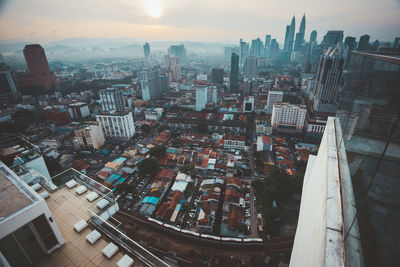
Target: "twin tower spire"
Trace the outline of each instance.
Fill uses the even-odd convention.
[[[284,51],[290,56],[293,50],[294,51],[299,51],[301,47],[301,45],[305,42],[304,38],[305,34],[306,21],[305,14],[304,14],[301,21],[299,31],[295,37],[295,16],[294,14],[290,25],[287,25],[286,30],[284,47]]]

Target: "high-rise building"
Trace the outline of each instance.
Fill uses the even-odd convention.
[[[239,64],[241,68],[244,64],[247,57],[249,53],[249,44],[243,41],[243,39],[240,39],[239,48]]]
[[[106,137],[113,138],[124,139],[126,140],[131,138],[135,133],[135,127],[133,119],[132,112],[130,111],[123,111],[125,112],[103,113],[96,115],[96,121],[100,123],[103,129],[103,131]]]
[[[348,46],[350,51],[353,51],[355,48],[356,42],[356,38],[351,36],[347,36],[345,39],[344,44],[346,46]]]
[[[368,49],[370,37],[369,35],[365,34],[360,37],[358,45],[358,49],[356,50],[360,51],[364,51]]]
[[[244,68],[244,72],[245,76],[246,76],[250,78],[255,78],[257,75],[257,57],[253,56],[248,56],[246,60]]]
[[[295,34],[295,16],[293,16],[290,26],[289,36],[288,45],[287,55],[289,55],[290,56],[293,50]]]
[[[26,62],[29,72],[21,77],[21,85],[24,90],[24,93],[41,94],[49,90],[58,88],[56,77],[50,70],[44,49],[38,44],[34,44],[30,45],[26,45],[23,51]],[[30,89],[36,90],[31,93]]]
[[[356,44],[356,38],[354,37],[348,36],[345,38],[344,45],[344,50],[343,54],[345,58],[345,61],[344,68],[347,68],[348,63],[350,62],[351,56],[351,50],[352,52],[355,48]]]
[[[342,42],[343,38],[343,31],[329,30],[327,33],[324,37],[322,42],[322,46],[323,50],[324,50],[330,47],[335,47],[337,44]]]
[[[83,149],[98,149],[104,144],[105,140],[105,138],[103,130],[100,122],[89,121],[84,123],[81,127],[81,128],[74,130],[75,139],[78,141],[79,146]]]
[[[268,114],[272,114],[273,105],[277,102],[282,102],[283,98],[283,92],[281,91],[269,91],[268,94],[268,96],[266,108],[266,113]]]
[[[210,103],[217,104],[218,98],[217,91],[217,87],[215,86],[208,86],[207,93],[207,103]]]
[[[316,42],[317,38],[317,32],[318,31],[314,30],[310,33],[310,43]]]
[[[321,57],[316,78],[316,82],[315,87],[313,93],[313,107],[316,112],[329,113],[336,113],[338,103],[339,89],[339,83],[342,75],[344,60],[340,53],[338,48],[329,48]]]
[[[270,58],[274,61],[280,60],[279,59],[279,52],[280,50],[278,42],[277,43],[276,39],[272,39],[271,42],[271,47]]]
[[[232,90],[236,90],[238,89],[238,85],[239,67],[239,57],[236,53],[232,53],[231,58],[231,63],[230,82],[230,89]]]
[[[90,111],[87,103],[81,102],[77,102],[68,105],[68,108],[70,115],[71,118],[77,120],[81,120],[85,118],[90,116]]]
[[[305,34],[305,30],[306,24],[305,15],[303,15],[300,25],[299,31],[296,35],[296,37],[293,51],[300,51],[302,44],[306,41],[304,40]]]
[[[161,93],[160,72],[158,68],[150,68],[152,69],[148,69],[142,70],[140,75],[141,81],[142,96],[143,100],[145,100],[150,101],[155,100],[160,97]]]
[[[99,91],[100,100],[102,105],[102,110],[111,112],[112,111],[123,111],[124,109],[124,101],[120,89],[116,88],[106,88],[108,89],[103,89]]]
[[[286,28],[285,33],[284,48],[283,47],[284,52],[287,52],[288,51],[289,43],[290,27],[290,25],[287,25]]]
[[[400,37],[396,37],[393,43],[393,48],[396,50],[400,51]]]
[[[216,84],[217,85],[223,85],[224,73],[224,69],[214,68],[212,70],[212,83]]]
[[[18,94],[15,82],[14,83],[14,78],[10,67],[9,67],[3,63],[0,63],[0,102],[3,103],[8,103],[10,99],[9,98],[11,97],[15,99],[17,98],[17,94]]]
[[[65,243],[60,231],[48,206],[41,193],[35,192],[34,188],[25,183],[22,178],[0,160],[0,186],[1,190],[0,213],[0,247],[1,251],[0,256],[0,262],[1,266],[29,266],[36,265],[37,262]],[[23,173],[22,169],[18,168],[19,172]],[[38,183],[33,184],[42,188]]]
[[[169,49],[168,48],[168,53],[169,55],[181,58],[183,61],[186,57],[186,52],[185,48],[183,44],[179,45],[171,45]]]
[[[262,53],[263,46],[262,42],[260,38],[259,38],[252,40],[250,51],[250,55],[257,57],[260,57]]]
[[[162,94],[167,93],[169,92],[170,88],[170,82],[169,77],[165,75],[161,75],[160,77],[161,91]]]
[[[271,45],[271,35],[266,35],[265,38],[265,48]]]
[[[150,51],[150,47],[149,43],[146,42],[143,46],[144,51],[144,55],[146,59],[149,59],[151,54]]]
[[[207,101],[208,91],[208,87],[204,85],[198,85],[200,86],[196,86],[195,91],[196,96],[195,97],[195,109],[196,111],[200,111],[204,109],[206,105]]]
[[[276,102],[278,103],[274,103],[272,113],[271,119],[271,123],[273,130],[285,132],[301,132],[304,128],[307,110],[305,105],[294,105],[286,103],[282,103]]]

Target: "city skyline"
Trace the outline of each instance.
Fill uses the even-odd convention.
[[[5,1],[0,10],[0,26],[3,30],[0,36],[1,41],[12,41],[45,42],[77,37],[97,38],[101,37],[120,38],[126,37],[152,41],[164,40],[181,41],[187,40],[209,42],[221,42],[236,43],[239,38],[249,40],[269,34],[282,44],[284,40],[285,25],[289,23],[294,13],[298,22],[305,13],[307,19],[306,38],[312,30],[317,30],[319,42],[328,30],[344,30],[345,36],[360,36],[367,33],[371,36],[371,40],[392,41],[394,37],[400,35],[398,24],[400,17],[400,6],[398,1],[392,0],[384,6],[373,1],[357,1],[338,3],[334,5],[322,5],[316,0],[303,1],[301,5],[292,3],[288,0],[282,1],[264,1],[254,0],[244,6],[233,7],[229,5],[227,1],[218,1],[218,3],[189,1],[182,2],[157,0],[147,1],[135,1],[119,0],[112,3],[105,1],[93,1],[60,3],[46,0],[38,1],[27,0],[17,2]]]

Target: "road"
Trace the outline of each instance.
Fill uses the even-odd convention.
[[[257,224],[257,218],[256,214],[257,212],[255,208],[254,194],[254,190],[252,186],[250,186],[250,215],[251,221],[250,232],[250,236],[253,237],[258,237]],[[252,142],[249,151],[249,157],[250,159],[249,163],[251,171],[251,179],[252,181],[255,177],[257,173],[255,170],[254,161],[253,162],[254,152],[254,146]]]

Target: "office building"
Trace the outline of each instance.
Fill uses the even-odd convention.
[[[244,68],[244,75],[249,78],[256,78],[257,74],[257,57],[253,56],[248,56],[246,59],[245,65]]]
[[[76,120],[80,120],[86,118],[90,116],[90,113],[89,108],[87,104],[83,102],[77,102],[68,105],[68,108],[70,115],[71,118]]]
[[[11,68],[4,64],[5,63],[0,63],[0,102],[5,104],[9,103],[10,97],[16,99],[18,96],[17,88],[15,82]]]
[[[204,85],[200,85],[195,87],[195,109],[196,111],[200,111],[204,109],[206,105],[207,101],[208,93],[208,87]]]
[[[289,45],[289,39],[290,29],[290,25],[286,25],[285,36],[284,44],[284,48],[283,49],[285,53],[287,52]]]
[[[274,131],[285,132],[290,132],[295,133],[302,132],[304,127],[307,111],[306,106],[302,105],[294,105],[286,103],[274,103],[272,112],[271,123],[272,127]]]
[[[364,35],[362,35],[359,40],[357,51],[364,51],[368,50],[369,46],[369,44],[370,36],[366,34]]]
[[[239,63],[239,57],[236,53],[232,53],[231,58],[231,63],[230,82],[230,90],[236,90],[238,89]]]
[[[396,51],[400,51],[400,37],[396,37],[393,43],[393,49]]]
[[[212,71],[212,83],[214,83],[216,85],[223,85],[224,74],[224,70],[222,69],[213,68]]]
[[[0,264],[3,266],[29,266],[37,264],[41,259],[64,244],[64,240],[50,210],[42,196],[37,193],[29,186],[13,171],[2,162],[0,160],[0,189],[1,193],[0,210]]]
[[[24,95],[29,93],[34,94],[42,94],[47,91],[58,88],[56,76],[50,71],[46,55],[44,49],[40,45],[36,44],[26,45],[23,51],[25,59],[28,69],[28,73],[21,76],[21,85],[24,90]]]
[[[96,150],[100,148],[104,143],[105,142],[105,138],[103,130],[100,122],[93,122],[89,121],[84,123],[80,129],[78,129],[74,130],[75,139],[76,139],[79,145],[82,149],[92,149]]]
[[[170,81],[169,77],[165,75],[161,75],[160,77],[161,91],[162,94],[168,93],[170,89]]]
[[[150,59],[151,55],[150,51],[150,47],[149,43],[146,42],[143,46],[144,51],[144,55],[147,60]]]
[[[313,107],[316,112],[329,113],[336,113],[337,106],[338,102],[339,90],[339,85],[343,70],[344,60],[338,49],[339,48],[329,48],[325,53],[325,54],[321,56],[317,74],[315,87],[313,93]]]
[[[124,101],[122,96],[122,92],[117,88],[106,88],[108,89],[103,89],[99,91],[99,94],[102,107],[102,110],[111,112],[112,111],[123,111],[124,109]]]
[[[274,104],[278,102],[282,102],[283,98],[283,92],[281,91],[269,91],[268,94],[268,96],[266,108],[266,113],[268,114],[272,114],[273,106]]]
[[[135,127],[133,119],[132,112],[130,111],[123,111],[125,112],[106,113],[102,113],[96,116],[96,121],[101,123],[105,137],[110,138],[126,139],[125,140],[132,138],[135,133]]]
[[[318,31],[314,30],[310,33],[310,43],[312,43],[317,41],[317,32]]]
[[[324,37],[322,43],[321,42],[322,46],[323,50],[324,50],[330,47],[335,47],[340,43],[342,42],[343,38],[343,31],[329,30],[327,33]]]
[[[160,76],[160,72],[158,68],[148,68],[150,69],[145,69],[141,71],[140,75],[142,94],[143,101],[144,100],[150,101],[158,99],[161,95],[161,87]]]

